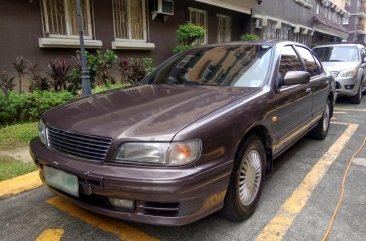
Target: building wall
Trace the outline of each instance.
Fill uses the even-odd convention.
[[[42,19],[40,9],[40,2],[35,0],[31,3],[27,0],[0,0],[0,27],[1,31],[0,44],[0,71],[3,70],[13,73],[12,64],[16,57],[21,56],[35,63],[39,63],[46,70],[48,60],[59,57],[69,59],[69,57],[75,53],[76,49],[57,48],[39,48],[38,39],[43,36],[42,25]],[[237,12],[201,3],[193,1],[175,1],[175,15],[170,17],[165,23],[160,15],[153,22],[150,11],[147,12],[148,32],[149,42],[155,43],[156,47],[153,51],[133,50],[115,50],[120,57],[142,57],[149,56],[153,58],[155,66],[167,58],[172,55],[172,48],[177,44],[176,40],[175,33],[179,25],[188,22],[188,6],[208,11],[208,43],[215,43],[217,40],[217,13],[232,16],[232,41],[239,40],[241,33],[250,32],[250,15]],[[111,49],[114,36],[112,10],[112,1],[93,0],[94,9],[95,31],[96,39],[103,42],[103,49]]]
[[[313,17],[313,9],[309,8],[305,8],[305,7],[295,2],[295,0],[263,0],[262,4],[258,5],[253,8],[253,13],[262,15],[271,16],[280,19],[288,21],[294,24],[300,24],[305,26],[312,27],[313,25],[312,21]]]
[[[294,0],[264,0],[261,5],[254,6],[252,16],[254,17],[253,21],[255,21],[255,18],[259,16],[263,16],[263,19],[267,18],[270,20],[274,20],[291,26],[289,31],[287,40],[291,40],[293,41],[297,40],[302,43],[306,37],[306,44],[310,46],[312,38],[310,34],[302,35],[300,33],[306,29],[309,30],[313,28],[314,5],[310,8],[305,7],[299,4]],[[252,32],[258,35],[262,35],[263,32],[266,31],[266,27],[260,29],[252,29]],[[294,36],[298,33],[300,37],[301,35],[301,40],[297,38]]]

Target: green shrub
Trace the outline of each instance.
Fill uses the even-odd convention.
[[[144,64],[146,72],[149,73],[153,72],[155,69],[154,65],[153,67],[153,62],[152,58],[148,57],[144,57],[142,60]]]
[[[45,111],[56,106],[68,102],[76,97],[71,93],[66,91],[57,92],[45,91],[35,91],[32,93],[25,93],[17,94],[11,91],[8,96],[0,95],[0,125],[31,121],[37,121],[42,115]]]
[[[101,86],[96,86],[93,90],[93,94],[94,94],[110,90],[121,88],[128,86],[130,84],[120,83],[115,83],[117,84],[112,84]]]
[[[180,25],[177,31],[176,32],[176,37],[178,41],[179,44],[173,49],[173,53],[178,53],[200,45],[203,40],[204,40],[206,32],[204,28],[200,26],[196,25],[192,23],[185,23],[187,24]]]
[[[254,34],[250,34],[246,33],[247,34],[243,34],[240,38],[240,40],[245,41],[261,40],[260,39],[260,37]]]
[[[7,96],[0,94],[0,126],[3,125],[18,123],[33,121],[37,121],[42,117],[43,113],[50,109],[59,105],[64,104],[72,100],[77,98],[81,95],[81,91],[79,90],[76,95],[70,92],[66,91],[61,91],[57,92],[51,91],[41,91],[37,90],[30,93],[25,93],[17,94],[13,92],[9,92]],[[97,93],[114,89],[125,87],[129,85],[125,83],[118,83],[114,84],[108,83],[109,85],[97,86],[93,89],[93,93]]]

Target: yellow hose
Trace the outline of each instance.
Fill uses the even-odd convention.
[[[366,138],[365,138],[362,145],[359,148],[354,154],[350,160],[346,170],[344,174],[341,189],[341,195],[340,195],[338,203],[334,211],[327,230],[324,236],[323,237],[322,241],[326,241],[329,235],[334,223],[336,216],[344,197],[344,193],[346,180],[352,163],[355,158],[361,151],[365,145],[366,143]]]

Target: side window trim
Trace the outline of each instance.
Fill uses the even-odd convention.
[[[280,72],[282,56],[282,49],[288,47],[292,48],[293,52],[294,51],[303,71],[305,71],[305,67],[302,61],[293,44],[288,44],[281,47],[280,53],[279,64],[277,70],[276,82],[276,86],[277,90],[279,90],[283,88],[288,89],[286,88],[290,88],[293,86],[287,86],[283,85],[279,86],[279,77],[281,76]]]
[[[321,63],[314,53],[309,49],[299,45],[294,45],[293,47],[299,58],[303,66],[304,71],[305,71],[309,72],[307,67],[304,61],[303,57],[302,57],[297,49],[298,48],[302,48],[306,50],[308,50],[315,62],[317,66],[319,66],[322,68],[319,70],[323,71],[321,73],[310,77],[311,80],[319,78],[321,76],[325,75],[325,72],[323,67]]]

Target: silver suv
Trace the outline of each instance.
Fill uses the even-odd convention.
[[[338,96],[346,96],[350,97],[350,102],[356,104],[361,103],[363,88],[366,84],[366,75],[365,71],[366,65],[366,54],[365,47],[359,44],[330,44],[328,45],[323,45],[315,47],[313,50],[320,60],[325,68],[331,72],[335,79]]]

